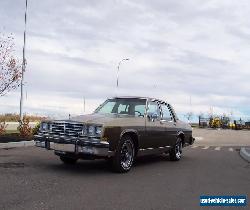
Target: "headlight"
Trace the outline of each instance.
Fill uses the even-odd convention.
[[[51,131],[52,131],[52,123],[48,123],[48,130]]]
[[[100,136],[102,132],[102,126],[97,126],[96,129],[96,135]]]
[[[82,131],[81,134],[82,136],[86,136],[88,134],[88,130],[87,126],[84,126]]]
[[[88,125],[88,136],[91,136],[100,137],[102,132],[103,127],[101,126],[90,125],[89,127]]]
[[[40,130],[43,131],[52,131],[52,123],[44,122],[42,122],[40,126]]]
[[[42,122],[41,124],[41,128],[40,126],[41,130],[47,130],[48,128],[48,123],[44,122]]]
[[[95,126],[92,126],[92,125],[88,127],[88,133],[90,136],[94,136],[95,134]]]

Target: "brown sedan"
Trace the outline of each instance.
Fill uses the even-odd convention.
[[[96,109],[93,114],[79,116],[68,120],[42,121],[38,134],[35,136],[36,146],[45,148],[49,150],[54,150],[55,154],[59,156],[62,161],[67,164],[74,164],[79,158],[84,159],[104,158],[109,160],[112,164],[114,170],[118,172],[126,172],[130,170],[136,157],[144,155],[165,153],[169,153],[171,160],[176,161],[180,160],[182,155],[182,147],[193,144],[194,140],[192,136],[192,130],[190,125],[179,120],[171,105],[164,101],[152,98],[138,97],[116,97],[107,100]]]

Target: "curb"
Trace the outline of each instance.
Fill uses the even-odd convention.
[[[248,149],[244,147],[243,146],[240,150],[240,154],[242,158],[249,162],[250,162],[250,149]]]
[[[35,144],[34,140],[30,141],[26,141],[16,142],[3,143],[0,143],[0,149],[7,149],[19,147],[23,147],[34,146]]]

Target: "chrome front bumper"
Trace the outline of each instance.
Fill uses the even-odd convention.
[[[53,139],[42,138],[41,140],[41,136],[35,136],[35,146],[48,149],[49,150],[53,150],[57,153],[59,153],[64,154],[69,153],[77,155],[89,155],[105,157],[109,157],[113,156],[113,151],[109,151],[109,143],[104,141],[103,142],[99,142],[81,141],[77,140],[74,142],[62,142],[64,143],[58,142],[59,143],[50,141]]]

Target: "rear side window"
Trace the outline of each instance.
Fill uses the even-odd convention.
[[[173,117],[167,105],[165,104],[161,104],[162,112],[162,119],[169,121],[173,120]]]

